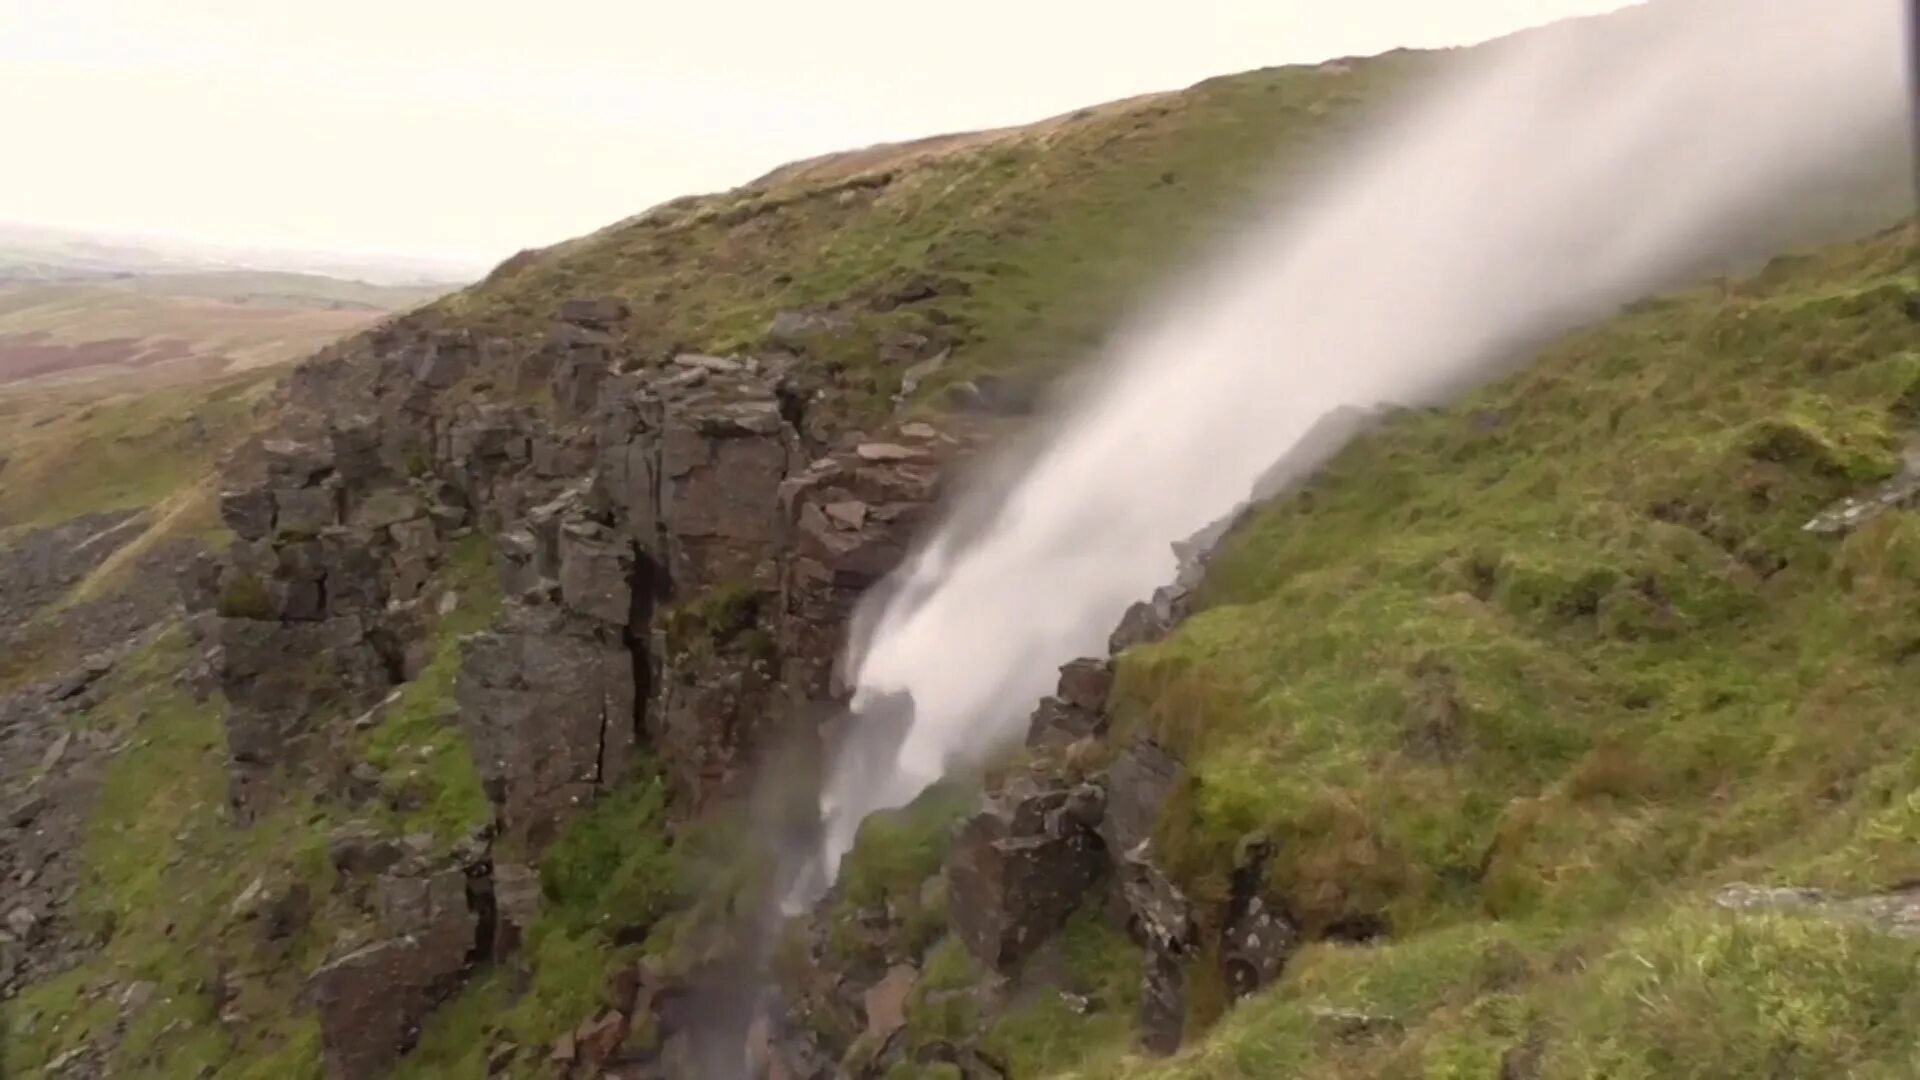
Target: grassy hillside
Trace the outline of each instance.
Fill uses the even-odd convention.
[[[1729,915],[1707,907],[1715,888],[1734,882],[1817,886],[1848,897],[1920,878],[1920,729],[1909,707],[1920,681],[1920,513],[1900,508],[1841,538],[1802,529],[1832,502],[1900,473],[1920,416],[1920,281],[1903,231],[1776,265],[1757,278],[1661,299],[1553,347],[1533,368],[1446,410],[1404,416],[1343,454],[1312,488],[1269,509],[1222,556],[1206,588],[1206,610],[1168,641],[1127,655],[1121,675],[1125,722],[1174,746],[1194,767],[1157,833],[1166,861],[1196,897],[1224,898],[1235,848],[1257,834],[1276,843],[1269,884],[1312,934],[1365,924],[1388,928],[1380,944],[1315,944],[1296,960],[1279,989],[1242,1007],[1197,1051],[1139,1075],[1163,1077],[1496,1076],[1509,1052],[1527,1055],[1527,1076],[1912,1076],[1918,946],[1851,923],[1801,917]],[[1329,1009],[1380,1018],[1361,1035],[1327,1019]]]
[[[559,300],[578,295],[618,296],[633,308],[625,347],[636,357],[658,361],[683,348],[715,352],[786,346],[806,353],[811,376],[846,391],[853,411],[876,412],[898,388],[913,359],[951,350],[951,361],[925,381],[923,395],[937,402],[943,387],[987,371],[1035,382],[1079,359],[1145,290],[1179,268],[1182,256],[1236,221],[1256,194],[1308,172],[1340,135],[1354,130],[1435,59],[1404,53],[1353,65],[1276,69],[1209,81],[1186,91],[1119,102],[1027,127],[881,148],[800,164],[733,193],[671,203],[586,238],[510,260],[480,285],[441,304],[445,313],[500,333],[542,333]],[[839,326],[793,337],[774,333],[771,320],[782,311],[830,315]]]

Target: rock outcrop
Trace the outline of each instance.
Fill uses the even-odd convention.
[[[511,949],[539,906],[528,866],[576,814],[622,780],[641,751],[665,765],[676,799],[690,811],[741,790],[756,750],[778,736],[808,737],[846,694],[833,671],[857,597],[898,563],[937,496],[943,461],[965,444],[921,423],[873,440],[851,434],[829,447],[803,432],[804,394],[786,381],[786,360],[682,355],[654,365],[620,353],[621,304],[585,298],[565,303],[544,342],[516,345],[402,320],[347,351],[303,364],[288,385],[279,437],[249,448],[231,466],[219,509],[236,538],[225,559],[188,575],[227,701],[233,806],[243,818],[260,812],[283,781],[353,772],[341,732],[419,674],[434,651],[430,633],[443,604],[438,573],[472,531],[491,550],[506,602],[494,625],[462,642],[454,701],[511,864],[493,865],[489,842],[466,868],[476,908],[459,909],[445,883],[424,902],[425,930],[382,920],[392,933],[339,954],[312,978],[331,1060],[356,1076],[404,1047],[423,1015],[472,964]],[[504,380],[544,408],[472,391]]]
[[[1186,767],[1163,746],[1145,737],[1108,747],[1115,657],[1126,649],[1162,638],[1188,615],[1212,550],[1248,517],[1250,504],[1174,548],[1178,566],[1176,579],[1128,610],[1111,637],[1109,657],[1078,659],[1064,666],[1054,694],[1042,700],[1029,717],[1027,744],[1036,754],[1035,764],[990,795],[984,808],[966,821],[953,843],[946,867],[953,931],[987,969],[1007,973],[1046,942],[1072,912],[1099,899],[1104,881],[1145,954],[1139,1025],[1141,1048],[1155,1055],[1178,1049],[1186,1024],[1189,967],[1209,952],[1218,957],[1220,978],[1235,1000],[1277,980],[1300,937],[1292,918],[1267,894],[1265,880],[1271,846],[1255,840],[1234,869],[1231,894],[1225,906],[1197,904],[1157,864],[1152,839],[1165,803],[1185,781]],[[1312,439],[1270,471],[1256,497],[1269,498],[1313,473],[1330,453],[1377,414],[1354,411],[1329,417],[1323,439]],[[1087,776],[1080,765],[1087,758],[1105,758],[1106,767]]]
[[[938,502],[943,474],[974,443],[965,426],[901,423],[884,432],[827,432],[808,415],[810,389],[790,377],[792,356],[635,356],[624,352],[625,305],[587,296],[564,302],[541,340],[491,339],[410,317],[302,366],[286,386],[276,438],[248,448],[230,467],[220,513],[236,538],[223,562],[198,566],[186,579],[226,697],[234,808],[244,819],[272,801],[269,781],[355,774],[341,731],[419,675],[438,648],[431,632],[445,605],[440,572],[465,544],[491,552],[505,604],[494,624],[462,642],[454,703],[494,816],[489,836],[458,868],[464,888],[456,904],[452,877],[381,878],[374,894],[413,897],[380,905],[384,938],[354,943],[312,977],[330,1056],[346,1072],[376,1067],[406,1045],[424,1014],[472,965],[511,950],[539,907],[530,867],[578,813],[621,782],[641,754],[664,766],[676,803],[687,813],[742,792],[758,750],[789,738],[818,739],[849,693],[837,668],[859,600],[901,562]],[[1284,915],[1251,893],[1201,918],[1152,862],[1148,837],[1181,768],[1152,742],[1130,742],[1098,773],[1043,768],[998,784],[988,805],[961,828],[946,869],[954,933],[990,971],[1013,971],[1102,889],[1121,899],[1149,952],[1149,1048],[1177,1041],[1180,978],[1207,926],[1237,993],[1272,979],[1291,944]],[[1113,661],[1102,657],[1072,663],[1029,722],[1030,741],[1049,761],[1108,740]],[[1130,613],[1112,639],[1113,652],[1162,635],[1187,614],[1208,553],[1232,519],[1180,546],[1178,579]],[[985,414],[1023,411],[1025,391],[975,379],[968,409]],[[775,327],[781,341],[833,330],[811,317]],[[933,342],[890,342],[903,359],[923,359]],[[578,1033],[575,1050],[615,1039],[600,1027]],[[494,865],[494,837],[514,861]]]
[[[384,937],[328,962],[309,978],[306,993],[319,1012],[329,1072],[348,1080],[383,1076],[393,1061],[412,1046],[429,1011],[455,989],[470,966],[488,955],[492,913],[483,864],[469,867],[405,868],[379,876],[373,889],[373,906]]]
[[[1097,786],[1084,785],[1070,789],[1043,789],[1024,776],[1011,784],[961,828],[946,867],[954,929],[969,950],[989,970],[1010,972],[1060,927],[1079,906],[1105,869],[1106,853],[1094,829],[1103,811],[1104,794]]]

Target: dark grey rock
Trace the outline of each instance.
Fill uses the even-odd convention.
[[[219,499],[221,521],[243,540],[259,540],[270,534],[274,527],[274,497],[271,490],[263,488],[249,488],[222,492]]]
[[[1063,789],[1043,789],[1019,783],[962,826],[946,864],[951,898],[950,915],[957,935],[977,960],[994,971],[1009,972],[1045,942],[1081,904],[1106,867],[1105,851],[1098,837],[1084,819],[1092,809],[1083,805],[1074,813],[1072,793]]]
[[[273,491],[273,501],[276,509],[275,530],[279,536],[317,536],[322,530],[340,523],[340,501],[338,489],[328,486],[318,487],[284,488]]]
[[[1142,740],[1131,744],[1117,756],[1108,773],[1106,812],[1100,827],[1101,837],[1116,858],[1124,857],[1149,839],[1156,827],[1163,804],[1185,776],[1185,767],[1177,760],[1153,742]]]
[[[623,322],[630,314],[626,304],[616,298],[598,298],[574,298],[567,300],[561,305],[559,317],[562,321],[587,328],[606,329]]]
[[[632,611],[635,556],[630,543],[616,539],[606,527],[575,521],[562,527],[559,534],[559,579],[563,601],[570,609],[615,626],[626,626]]]

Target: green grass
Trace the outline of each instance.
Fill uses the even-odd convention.
[[[611,932],[649,925],[661,917],[680,896],[677,867],[660,824],[665,819],[667,796],[665,781],[656,775],[633,780],[599,801],[565,832],[540,861],[541,885],[550,908],[549,920],[574,935],[596,930]]]
[[[342,934],[369,932],[365,917],[335,892],[327,842],[342,820],[340,809],[291,784],[250,826],[238,827],[227,816],[227,746],[220,703],[194,703],[173,681],[188,662],[185,633],[175,627],[108,675],[103,702],[83,722],[126,743],[110,764],[88,822],[81,887],[71,911],[104,944],[73,973],[30,986],[7,1008],[6,1073],[27,1075],[61,1053],[91,1041],[108,1048],[114,1075],[272,1077],[320,1075],[318,1021],[296,1003],[305,975],[324,961]],[[407,685],[384,723],[365,735],[364,756],[420,796],[411,809],[384,823],[393,833],[431,832],[445,843],[465,834],[492,814],[450,703],[461,635],[491,624],[501,599],[483,540],[476,538],[456,549],[437,582],[459,594],[459,605],[433,628],[437,653],[422,677]],[[270,943],[234,903],[257,879],[269,895],[304,885],[312,898],[312,918],[288,940]],[[233,977],[245,1021],[235,1032],[216,1019],[215,991],[222,974]],[[152,1001],[120,1030],[116,994],[135,981],[154,984]]]
[[[744,583],[729,582],[717,585],[662,612],[659,616],[667,655],[675,663],[692,667],[712,657],[716,651],[737,643],[755,657],[771,658],[774,643],[759,623],[763,598]]]
[[[1298,956],[1281,986],[1242,1005],[1202,1044],[1164,1064],[1133,1059],[1117,1068],[1084,1066],[1072,1075],[1169,1080],[1299,1077],[1333,1080],[1491,1077],[1527,1061],[1539,1080],[1652,1080],[1663,1077],[1742,1078],[1760,1076],[1911,1077],[1920,945],[1858,926],[1814,918],[1740,915],[1685,906],[1621,925],[1599,923],[1578,935],[1543,930],[1533,923],[1466,924],[1378,947],[1311,945]],[[1373,1031],[1358,1033],[1326,1018],[1333,1011],[1377,1018]]]
[[[1213,79],[1178,93],[1103,106],[1026,128],[949,140],[944,146],[904,145],[781,173],[731,193],[681,200],[566,244],[512,258],[484,282],[430,309],[486,331],[531,340],[545,332],[559,302],[574,296],[617,296],[632,308],[621,346],[629,364],[657,363],[686,348],[715,354],[783,346],[806,355],[795,375],[830,393],[808,407],[818,414],[865,424],[884,414],[911,361],[884,358],[882,344],[909,334],[928,338],[924,356],[950,349],[950,359],[918,390],[919,406],[941,408],[948,387],[987,373],[1036,384],[1079,363],[1191,255],[1245,222],[1255,206],[1305,187],[1340,146],[1449,62],[1445,54],[1399,52],[1347,65],[1272,69]],[[1870,190],[1830,205],[1808,201],[1773,231],[1799,242],[1822,242],[1888,224],[1905,204],[1904,176],[1891,149]],[[842,317],[841,330],[771,341],[769,324],[779,312],[827,310]]]
[[[937,877],[959,820],[977,806],[977,796],[964,784],[936,785],[903,809],[874,815],[861,825],[853,848],[844,858],[833,903],[815,918],[829,926],[830,943],[839,955],[849,956],[862,948],[852,933],[857,913],[865,909],[891,911],[897,925],[882,949],[893,959],[917,958],[946,927],[948,898],[943,890],[926,888],[928,880]]]
[[[642,945],[622,943],[653,928],[655,939],[672,932],[657,921],[686,899],[687,857],[668,842],[664,780],[640,774],[572,822],[538,864],[544,901],[541,915],[527,933],[523,950],[468,985],[428,1021],[417,1049],[395,1073],[401,1078],[482,1075],[490,1045],[510,1041],[523,1048],[508,1073],[518,1078],[545,1075],[545,1050],[560,1035],[595,1015],[611,1001],[610,975],[642,956]]]
[[[53,525],[85,514],[150,507],[208,477],[220,455],[253,428],[255,406],[272,385],[272,373],[252,372],[207,380],[140,386],[105,394],[56,391],[0,397],[0,453],[10,459],[0,479],[0,527]]]
[[[1079,911],[1063,928],[1058,939],[1064,965],[1072,984],[1060,989],[1092,999],[1093,1011],[1085,1016],[1073,1010],[1056,988],[1048,987],[993,1019],[981,1042],[1015,1076],[1038,1078],[1076,1068],[1093,1072],[1116,1068],[1135,1031],[1144,961],[1141,951],[1120,931],[1107,924],[1098,910]]]
[[[111,676],[108,697],[89,721],[127,743],[106,772],[84,843],[81,887],[73,902],[73,916],[103,942],[99,951],[73,972],[28,987],[7,1009],[4,1065],[8,1074],[28,1075],[58,1055],[96,1039],[112,1049],[108,1062],[115,1075],[166,1076],[209,1074],[243,1076],[246,1061],[273,1061],[276,1076],[319,1076],[318,1049],[306,1024],[288,1009],[305,965],[317,959],[325,944],[311,929],[294,937],[263,966],[256,930],[231,910],[235,900],[256,877],[276,888],[302,881],[323,898],[330,883],[325,833],[311,827],[312,806],[300,801],[278,809],[248,830],[236,830],[225,817],[225,735],[218,707],[195,704],[170,683],[185,659],[183,634],[173,629]],[[221,971],[244,972],[247,1001],[257,1019],[238,1042],[215,1019],[213,985]],[[153,984],[153,998],[114,1036],[120,1012],[117,996],[135,981]]]
[[[1654,302],[1551,348],[1538,364],[1449,409],[1403,414],[1344,453],[1309,490],[1267,509],[1220,554],[1204,591],[1204,610],[1167,641],[1126,655],[1119,669],[1120,728],[1160,737],[1192,766],[1157,830],[1167,866],[1198,899],[1223,902],[1234,851],[1252,835],[1275,842],[1268,885],[1311,933],[1383,919],[1396,941],[1382,950],[1311,949],[1270,1003],[1247,1006],[1172,1076],[1488,1075],[1528,1031],[1485,1028],[1507,992],[1457,985],[1424,950],[1514,955],[1528,1008],[1550,1014],[1539,1036],[1549,1076],[1657,1076],[1725,1057],[1730,1075],[1893,1075],[1881,1028],[1901,1005],[1860,933],[1793,921],[1726,923],[1670,906],[1731,879],[1816,885],[1854,892],[1890,886],[1920,875],[1920,734],[1907,707],[1920,682],[1920,515],[1898,511],[1841,540],[1801,531],[1817,510],[1896,471],[1920,374],[1920,338],[1902,307],[1920,292],[1900,233],[1779,266],[1760,278]],[[1308,1013],[1317,974],[1340,965],[1346,988],[1326,1004],[1434,1014],[1431,1027],[1379,1051],[1321,1046]],[[1601,957],[1587,973],[1592,1015],[1561,1009],[1552,952],[1573,947]],[[1458,1059],[1390,1072],[1385,1063],[1437,1047]],[[1403,962],[1432,984],[1386,994]],[[1674,982],[1636,984],[1637,955]],[[1828,969],[1813,962],[1822,949],[1845,949]]]
[[[458,722],[455,692],[460,664],[461,638],[490,626],[504,601],[484,537],[476,536],[463,540],[440,575],[442,587],[456,597],[456,608],[433,627],[433,657],[417,678],[405,684],[379,724],[370,730],[359,749],[360,758],[380,770],[385,786],[408,793],[407,809],[396,812],[393,827],[401,833],[428,831],[443,841],[456,840],[491,820],[493,811],[480,780],[465,731]]]
[[[950,363],[921,393],[931,399],[959,378],[995,371],[1032,379],[1063,370],[1101,340],[1133,300],[1199,244],[1236,223],[1253,197],[1310,169],[1322,149],[1432,61],[1407,55],[1361,64],[1345,75],[1294,67],[1207,82],[1179,96],[1098,109],[1039,129],[987,138],[945,155],[901,152],[861,176],[831,168],[665,209],[517,261],[480,286],[450,298],[437,309],[496,333],[542,334],[557,302],[571,296],[617,296],[633,307],[625,350],[641,360],[660,360],[683,347],[721,353],[765,346],[772,317],[780,311],[834,309],[849,321],[843,332],[814,335],[795,343],[811,360],[800,374],[836,392],[821,408],[871,418],[898,389],[907,364],[882,361],[878,343],[898,334],[920,334],[953,351]],[[917,283],[932,283],[935,296],[897,305],[888,300]],[[1284,151],[1278,180],[1269,168]]]

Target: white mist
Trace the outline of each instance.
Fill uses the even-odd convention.
[[[995,494],[990,527],[937,532],[863,615],[864,652],[852,657],[856,712],[883,694],[911,694],[914,719],[896,751],[843,753],[822,795],[826,847],[811,880],[828,879],[869,812],[904,805],[956,764],[981,757],[1019,737],[1031,706],[1051,689],[1060,663],[1098,653],[1123,610],[1172,576],[1171,544],[1228,512],[1317,419],[1338,405],[1422,401],[1472,380],[1503,348],[1660,287],[1755,224],[1793,213],[1796,198],[1895,142],[1906,112],[1900,0],[1667,0],[1618,15],[1535,31],[1461,57],[1462,70],[1331,168],[1313,192],[1271,213],[1119,339],[1091,390],[1060,414],[1009,489]]]

